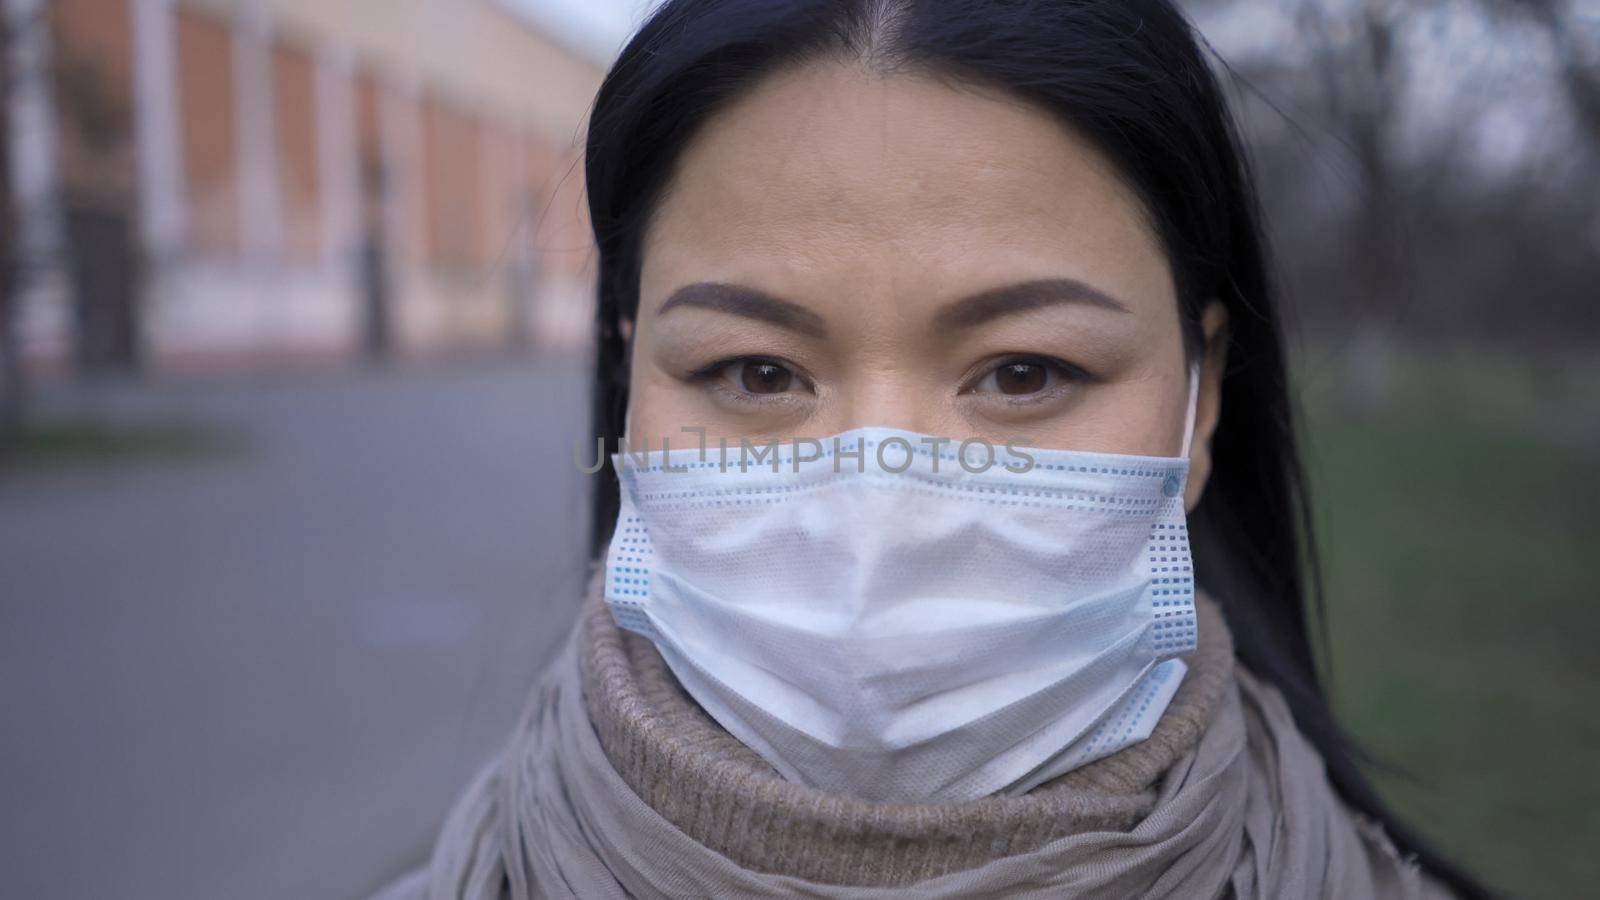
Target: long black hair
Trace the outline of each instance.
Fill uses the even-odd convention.
[[[684,146],[713,113],[766,75],[815,58],[851,58],[881,72],[906,71],[1001,88],[1058,114],[1112,160],[1143,202],[1165,249],[1177,291],[1188,353],[1201,352],[1200,311],[1213,298],[1227,305],[1229,349],[1210,480],[1189,522],[1198,581],[1223,607],[1241,662],[1284,693],[1300,730],[1320,749],[1332,784],[1350,806],[1382,823],[1397,845],[1465,897],[1486,896],[1484,890],[1429,848],[1386,808],[1359,767],[1359,756],[1334,719],[1313,654],[1312,624],[1322,631],[1320,589],[1277,301],[1249,166],[1221,90],[1193,27],[1168,0],[666,0],[632,37],[607,75],[592,108],[586,144],[586,187],[599,264],[592,435],[613,448],[623,433],[630,363],[624,326],[637,316],[643,237]],[[592,553],[597,556],[611,536],[619,498],[609,460],[595,483]]]

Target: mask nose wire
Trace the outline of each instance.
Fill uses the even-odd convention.
[[[1196,362],[1190,365],[1188,383],[1188,400],[1185,427],[1180,457],[1185,459],[1189,457],[1196,422],[1199,384],[1200,380],[1200,364]]]

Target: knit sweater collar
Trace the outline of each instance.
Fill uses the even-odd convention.
[[[830,884],[897,887],[1034,849],[1052,840],[1083,831],[1128,830],[1151,812],[1162,777],[1175,762],[1195,747],[1232,679],[1232,642],[1218,608],[1204,596],[1197,598],[1199,645],[1186,659],[1188,673],[1148,739],[1079,768],[1018,797],[992,796],[958,803],[898,804],[868,802],[791,783],[714,721],[685,693],[649,640],[618,628],[604,604],[598,579],[592,582],[582,610],[581,681],[585,704],[605,755],[626,784],[650,807],[690,837],[748,869]]]

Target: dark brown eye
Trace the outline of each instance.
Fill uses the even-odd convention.
[[[1014,362],[1001,365],[994,373],[996,389],[1001,393],[1014,395],[1034,393],[1040,391],[1047,385],[1049,373],[1045,365],[1029,362]]]
[[[745,362],[740,367],[740,383],[744,390],[754,394],[778,394],[788,390],[793,380],[793,373],[788,369],[777,364],[761,362]]]

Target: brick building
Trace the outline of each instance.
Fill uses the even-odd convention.
[[[583,205],[580,148],[583,116],[603,73],[603,60],[542,30],[522,15],[489,0],[5,0],[14,22],[35,14],[18,54],[48,76],[11,96],[7,148],[25,255],[33,261],[18,319],[27,357],[36,368],[193,368],[361,355],[410,355],[511,346],[576,347],[587,333],[592,289],[591,242]]]

